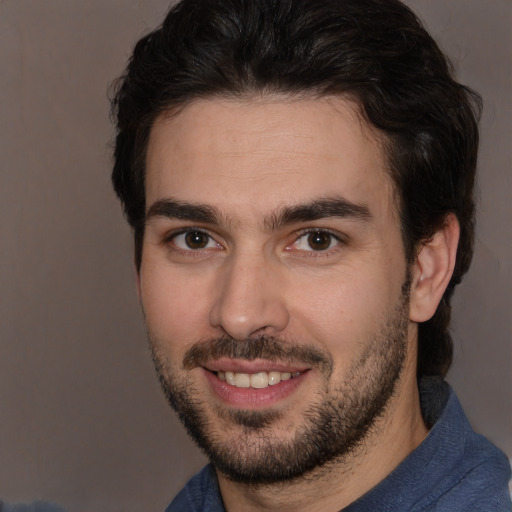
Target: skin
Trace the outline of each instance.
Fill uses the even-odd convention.
[[[343,98],[300,99],[269,96],[238,100],[214,99],[195,101],[176,114],[159,117],[152,130],[147,155],[146,200],[148,212],[138,286],[153,350],[166,372],[196,391],[210,429],[223,444],[235,443],[247,458],[257,456],[256,435],[229,420],[228,411],[276,411],[277,419],[268,426],[274,443],[289,441],[304,420],[304,411],[319,400],[320,395],[346,382],[352,368],[378,340],[378,335],[402,299],[402,286],[409,270],[412,277],[406,331],[407,353],[393,396],[362,444],[343,457],[301,479],[273,485],[248,486],[236,483],[217,471],[223,500],[228,511],[245,510],[340,510],[385,478],[428,434],[421,416],[416,379],[417,323],[428,319],[434,312],[453,269],[458,233],[458,221],[449,215],[445,227],[422,247],[410,269],[406,264],[393,185],[387,173],[381,138],[365,124],[353,103]],[[298,385],[281,396],[261,397],[257,391],[233,398],[221,395],[213,384],[211,371],[230,364],[238,371],[273,370],[276,361],[215,361],[207,367],[184,368],[183,359],[188,350],[202,340],[228,335],[237,340],[249,340],[264,333],[293,344],[307,343],[330,356],[334,365],[329,374],[316,367],[307,368]],[[346,214],[310,220],[276,221],[284,209],[334,198],[361,209],[365,215]],[[161,213],[157,207],[171,198],[174,205],[206,205],[217,217],[191,220]],[[313,250],[305,230],[327,231],[327,249]],[[200,248],[188,246],[185,234],[193,229],[206,233]],[[294,365],[279,361],[281,372]]]

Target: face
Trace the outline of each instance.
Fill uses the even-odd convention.
[[[191,104],[174,116],[161,116],[152,129],[147,156],[146,196],[147,214],[139,288],[155,363],[166,394],[187,428],[220,471],[235,481],[268,483],[300,476],[317,467],[346,456],[371,432],[375,421],[385,413],[389,400],[396,390],[408,352],[409,324],[407,270],[393,190],[378,137],[361,120],[354,105],[342,99],[300,100],[271,97],[245,100],[202,100]]]

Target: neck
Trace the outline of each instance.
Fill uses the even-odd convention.
[[[345,456],[311,472],[303,477],[289,482],[257,486],[234,483],[217,470],[220,489],[227,512],[280,511],[336,512],[347,506],[375,486],[394,470],[424,439],[428,432],[421,415],[418,387],[416,381],[416,363],[406,364],[394,395],[388,404],[385,412],[376,422],[362,444]]]

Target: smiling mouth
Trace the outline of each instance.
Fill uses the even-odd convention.
[[[261,389],[276,385],[280,383],[300,376],[303,372],[298,371],[293,373],[289,372],[280,372],[276,371],[251,373],[243,373],[227,371],[218,371],[216,373],[218,378],[231,386],[239,388],[248,388]]]

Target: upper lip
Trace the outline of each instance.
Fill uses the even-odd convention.
[[[203,367],[209,371],[216,372],[220,371],[225,372],[243,373],[252,374],[262,372],[269,372],[274,371],[283,373],[288,372],[293,373],[307,371],[309,368],[299,363],[275,362],[261,359],[251,360],[221,358],[204,364]]]

